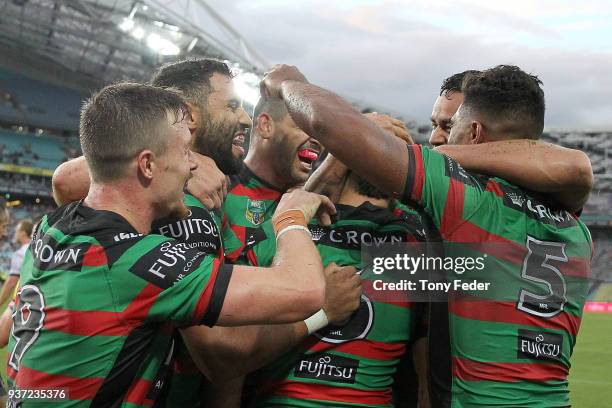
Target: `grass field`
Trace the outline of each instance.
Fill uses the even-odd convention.
[[[570,373],[570,379],[571,401],[574,408],[597,408],[612,407],[612,314],[600,313],[585,313],[583,318],[581,327],[572,359],[572,367]]]
[[[612,407],[612,314],[598,313],[585,313],[572,360],[572,367],[570,377],[571,403],[574,408],[599,408]],[[0,361],[6,361],[6,349],[0,349]],[[6,364],[0,364],[2,377],[6,379]]]

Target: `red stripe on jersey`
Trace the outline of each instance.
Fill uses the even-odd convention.
[[[145,320],[149,313],[149,311],[157,299],[157,295],[162,292],[162,288],[149,283],[141,291],[129,304],[124,311],[120,312],[121,317],[128,325],[135,326],[140,325],[144,319]]]
[[[134,327],[139,325],[147,316],[161,289],[152,284],[147,284],[125,309],[121,312],[110,312],[98,310],[71,310],[54,307],[45,307],[45,329],[81,336],[127,336]]]
[[[123,336],[128,335],[132,328],[119,321],[119,313],[104,311],[89,311],[69,310],[58,308],[49,307],[45,309],[45,321],[44,326],[46,330],[51,330],[81,336]]]
[[[449,311],[458,317],[475,320],[491,322],[514,324],[566,331],[573,336],[577,336],[581,321],[581,317],[575,316],[564,311],[552,318],[542,318],[517,310],[515,302],[488,301],[478,300],[471,298],[467,300],[449,302]]]
[[[463,216],[465,193],[465,185],[457,180],[450,178],[447,196],[443,213],[441,219],[440,232],[445,239],[447,239],[445,235],[453,232],[457,226],[464,222]]]
[[[444,240],[449,242],[473,244],[474,249],[487,254],[517,265],[522,264],[528,252],[525,246],[498,235],[492,233],[476,225],[469,221],[464,221],[461,225],[451,232],[440,229]],[[574,257],[569,257],[567,263],[559,263],[561,272],[566,276],[573,276],[583,278],[587,278],[590,272],[590,266],[589,262],[586,258]]]
[[[329,343],[320,340],[309,348],[308,353],[313,352],[332,351],[340,353],[353,354],[353,355],[369,359],[387,361],[398,359],[406,352],[406,343],[392,343],[382,342],[365,339],[359,339],[346,342],[341,344]]]
[[[128,306],[124,311],[120,312],[76,310],[72,310],[50,307],[45,308],[45,329],[82,336],[122,336],[127,335],[135,326],[140,325],[147,316],[150,308],[155,302],[157,294],[161,292],[161,288],[151,284],[147,284]]]
[[[248,260],[252,266],[259,266],[258,258],[255,252],[253,249],[249,249],[246,254]]]
[[[415,202],[420,202],[422,194],[425,177],[425,173],[423,161],[422,154],[421,146],[416,144],[409,147],[413,149],[415,162],[415,170],[413,186],[412,185],[411,199]]]
[[[241,226],[237,225],[230,225],[231,229],[233,230],[236,237],[240,243],[240,247],[237,248],[232,252],[225,255],[226,258],[229,263],[234,263],[240,256],[245,246],[246,234],[246,227]]]
[[[134,382],[128,391],[123,401],[128,403],[132,403],[137,405],[152,406],[154,401],[147,398],[146,396],[150,389],[152,385],[152,381],[141,379],[139,379],[135,382]]]
[[[565,367],[559,364],[547,363],[511,363],[481,362],[455,357],[453,357],[454,371],[454,377],[464,381],[481,381],[512,382],[533,381],[537,382],[556,381],[566,381],[569,370]]]
[[[330,386],[322,384],[304,383],[293,381],[285,381],[280,384],[278,389],[273,390],[274,394],[291,398],[309,400],[317,400],[341,402],[358,404],[383,405],[389,405],[392,401],[392,394],[390,389],[377,391],[375,390],[363,390],[346,387],[342,387]]]
[[[211,298],[213,289],[215,285],[214,284],[217,278],[218,272],[221,262],[219,259],[215,258],[212,265],[212,270],[208,281],[207,282],[197,303],[194,314],[194,322],[200,323],[204,319],[204,315],[208,308]]]
[[[94,397],[105,378],[98,377],[82,378],[46,373],[26,367],[21,364],[19,372],[15,372],[12,368],[8,367],[8,374],[15,382],[20,389],[62,389],[66,390],[68,399],[73,400],[90,400]]]
[[[85,266],[104,266],[108,264],[106,254],[103,247],[98,245],[92,245],[84,255],[82,265]]]
[[[268,188],[262,187],[257,187],[249,188],[242,184],[237,184],[233,189],[232,188],[228,194],[232,194],[238,196],[243,196],[247,197],[251,199],[264,200],[269,200],[278,201],[283,194],[279,192]]]
[[[502,197],[505,195],[504,194],[498,182],[497,182],[493,180],[489,180],[486,186],[485,190],[491,192],[495,193],[498,197]]]

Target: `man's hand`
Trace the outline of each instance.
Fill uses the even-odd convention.
[[[358,308],[360,303],[361,291],[361,278],[357,275],[355,267],[341,267],[332,262],[324,270],[326,281],[326,287],[325,302],[323,308],[327,316],[330,323],[339,326],[345,323]]]
[[[283,195],[275,211],[275,215],[280,214],[285,211],[295,209],[301,210],[304,214],[307,224],[316,214],[320,223],[324,225],[329,225],[331,222],[331,215],[335,214],[336,210],[334,204],[325,196],[297,189]]]
[[[289,80],[306,83],[308,82],[304,75],[294,66],[281,64],[274,66],[271,70],[266,73],[260,84],[260,93],[263,98],[273,97],[282,99],[281,88],[283,82]]]
[[[193,171],[193,176],[189,181],[187,187],[189,192],[199,200],[204,206],[210,210],[221,208],[228,190],[228,185],[227,178],[224,173],[220,171],[215,162],[211,158],[197,153],[192,153],[197,164],[197,169]]]
[[[364,114],[369,119],[375,123],[381,128],[386,131],[403,140],[408,144],[415,144],[404,122],[385,114],[380,114],[376,112],[372,112]]]
[[[304,187],[305,190],[325,195],[334,203],[338,202],[340,197],[349,173],[349,169],[345,165],[335,158],[332,154],[328,154],[325,159],[313,174],[311,174]]]

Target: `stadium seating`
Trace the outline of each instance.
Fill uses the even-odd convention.
[[[74,151],[78,145],[78,140],[74,139],[46,136],[42,135],[38,136],[26,133],[17,133],[5,130],[0,130],[0,156],[2,163],[19,165],[49,169],[53,170],[70,156],[69,151]]]
[[[17,73],[4,69],[0,69],[0,93],[4,96],[4,100],[0,105],[0,120],[14,123],[47,128],[66,130],[74,130],[78,129],[79,108],[84,95],[74,91],[31,79]]]

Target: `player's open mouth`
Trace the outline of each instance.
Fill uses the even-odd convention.
[[[245,152],[244,148],[245,136],[245,132],[241,131],[236,133],[234,138],[232,142],[232,151],[235,155],[244,156]]]
[[[302,149],[298,151],[297,155],[299,160],[303,167],[306,171],[310,171],[312,168],[312,163],[316,161],[319,156],[319,152],[315,150],[306,148],[307,149]]]

